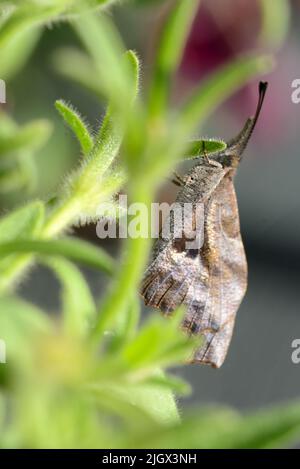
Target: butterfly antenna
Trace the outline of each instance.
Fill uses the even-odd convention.
[[[235,138],[231,140],[227,143],[227,147],[226,154],[229,155],[234,155],[240,158],[247,145],[257,123],[263,104],[268,85],[268,82],[259,82],[259,96],[256,111],[254,117],[248,118],[242,130]]]

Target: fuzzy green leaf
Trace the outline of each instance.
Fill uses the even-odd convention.
[[[185,158],[195,158],[200,157],[224,150],[226,149],[226,143],[221,140],[207,139],[200,139],[198,140],[192,140],[189,144],[187,149],[185,153]]]
[[[56,108],[67,124],[75,134],[81,146],[84,155],[86,155],[92,150],[94,142],[91,134],[88,127],[85,123],[77,110],[73,106],[69,105],[62,100],[58,100],[55,104]]]

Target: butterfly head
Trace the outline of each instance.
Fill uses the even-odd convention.
[[[268,82],[259,82],[259,94],[257,106],[256,111],[253,117],[248,118],[243,128],[239,134],[234,138],[227,143],[227,149],[215,155],[214,159],[222,164],[223,167],[229,167],[236,168],[239,164],[242,158],[243,153],[250,139],[259,117],[261,111],[265,96],[268,85]]]

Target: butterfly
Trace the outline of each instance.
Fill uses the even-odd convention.
[[[254,117],[248,118],[241,132],[227,143],[227,149],[197,158],[195,166],[180,179],[180,187],[176,200],[180,207],[189,202],[192,207],[190,216],[193,227],[200,216],[203,236],[202,243],[196,248],[189,248],[187,241],[191,240],[190,230],[183,228],[180,238],[170,217],[164,222],[171,226],[168,235],[160,236],[153,247],[151,260],[142,280],[141,291],[145,304],[160,309],[164,315],[169,315],[182,304],[186,307],[182,327],[189,335],[202,335],[201,345],[195,351],[189,362],[209,365],[219,368],[224,362],[232,336],[236,314],[247,288],[247,262],[241,235],[238,208],[234,184],[234,177],[245,149],[254,129],[261,111],[268,84],[260,81],[258,102]],[[199,204],[202,208],[201,215],[196,211]]]

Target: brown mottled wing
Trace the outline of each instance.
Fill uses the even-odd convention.
[[[186,313],[183,323],[183,328],[192,334],[201,334],[204,338],[204,343],[195,353],[192,361],[200,363],[206,363],[219,368],[224,361],[231,338],[234,324],[235,315],[246,289],[247,279],[247,265],[240,233],[238,212],[236,198],[230,171],[222,178],[209,197],[202,199],[204,203],[204,245],[198,252],[185,250],[183,243],[179,243],[172,239],[165,241],[159,239],[155,249],[153,259],[144,276],[141,292],[147,305],[159,308],[164,314],[169,314],[181,304],[187,305]]]
[[[221,366],[226,356],[231,339],[237,311],[246,291],[247,283],[247,263],[241,237],[237,202],[232,179],[233,171],[230,171],[222,180],[214,192],[207,211],[205,225],[205,241],[203,254],[207,260],[209,267],[209,293],[204,316],[200,328],[205,338],[204,345],[195,352],[193,362],[207,363],[217,367]]]

